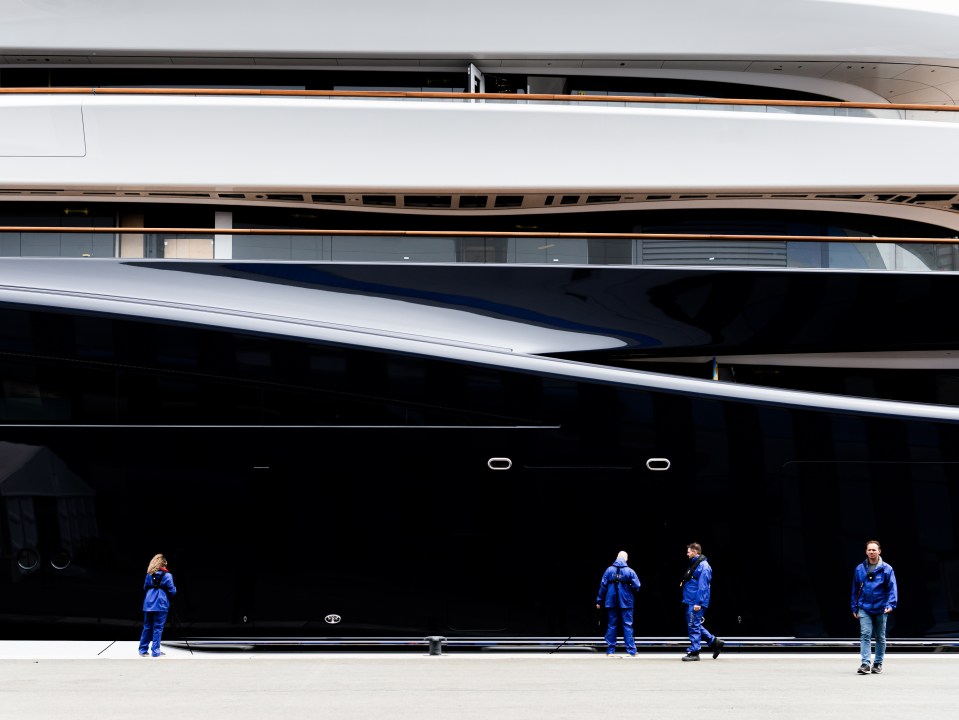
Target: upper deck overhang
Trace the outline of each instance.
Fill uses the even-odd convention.
[[[663,107],[408,101],[388,99],[334,99],[313,97],[116,95],[0,95],[0,172],[0,189],[135,191],[148,190],[242,192],[246,190],[366,192],[552,192],[771,193],[956,192],[959,187],[959,166],[946,160],[959,154],[959,123],[893,119]]]
[[[795,0],[772,3],[761,0],[686,0],[681,3],[655,3],[620,0],[589,6],[577,0],[491,0],[478,7],[453,7],[437,0],[318,3],[301,0],[279,0],[267,4],[248,0],[194,2],[179,0],[150,4],[103,0],[96,2],[34,3],[0,0],[0,67],[109,66],[263,68],[463,69],[472,62],[486,72],[537,74],[590,74],[707,79],[805,91],[851,100],[883,98],[906,102],[959,102],[959,8],[949,0]]]
[[[405,59],[411,61],[463,58],[486,60],[564,61],[565,65],[609,59],[632,61],[753,60],[858,61],[959,66],[959,8],[948,0],[791,0],[787,3],[770,3],[763,0],[685,0],[681,3],[639,3],[632,0],[614,0],[593,6],[578,0],[490,0],[477,7],[453,7],[441,0],[367,0],[351,3],[318,3],[305,0],[210,0],[202,3],[180,0],[149,4],[110,0],[91,2],[28,3],[5,0],[1,1],[0,47],[7,63],[21,56],[74,57],[70,62],[110,62],[109,58],[151,57],[172,62],[221,58],[226,65],[269,58],[295,60]]]

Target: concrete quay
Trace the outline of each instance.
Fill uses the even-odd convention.
[[[959,699],[959,654],[888,654],[882,675],[857,676],[858,654],[724,654],[716,661],[705,655],[699,663],[681,663],[681,653],[650,653],[631,658],[579,653],[453,653],[435,657],[424,653],[202,653],[167,647],[165,658],[139,658],[135,642],[41,643],[0,642],[0,718],[14,720],[112,719],[138,716],[243,720],[257,718],[387,718],[429,720],[436,718],[515,720],[534,718],[639,717],[661,719],[706,717],[745,720],[884,718],[954,717]]]

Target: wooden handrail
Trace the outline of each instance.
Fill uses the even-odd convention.
[[[0,232],[55,233],[223,235],[370,236],[384,237],[479,237],[502,238],[563,239],[650,239],[714,241],[767,241],[858,243],[931,244],[959,244],[959,238],[947,238],[852,236],[768,235],[681,233],[624,233],[540,232],[401,230],[306,229],[262,228],[128,227],[92,226],[88,227],[32,226],[0,226]]]
[[[407,98],[416,99],[489,100],[523,102],[527,101],[588,103],[593,102],[617,102],[637,104],[718,105],[787,107],[814,107],[879,110],[898,110],[959,112],[959,105],[949,105],[812,100],[788,100],[636,96],[485,93],[422,92],[407,91],[311,90],[250,89],[246,88],[227,89],[165,88],[41,88],[5,88],[0,88],[0,95],[124,95],[209,96],[213,97],[234,96],[301,97],[324,98],[379,98],[384,99]]]

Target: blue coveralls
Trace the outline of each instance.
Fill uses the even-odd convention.
[[[607,611],[607,631],[605,637],[607,645],[607,654],[615,654],[618,625],[622,624],[622,633],[627,652],[631,655],[636,654],[633,624],[634,592],[640,588],[640,582],[635,572],[627,566],[626,561],[618,559],[604,572],[597,595],[596,604],[605,607]]]
[[[139,651],[140,655],[145,655],[150,647],[153,657],[160,655],[160,645],[162,633],[170,606],[168,595],[176,595],[176,590],[172,575],[164,570],[160,588],[153,587],[153,575],[148,573],[145,578],[144,585],[145,595],[143,604],[144,618],[144,625],[140,640]],[[152,639],[152,648],[150,645]]]
[[[703,639],[709,646],[715,641],[715,636],[707,630],[703,624],[705,611],[709,604],[710,598],[711,567],[703,555],[701,560],[695,569],[691,578],[683,583],[683,601],[686,605],[686,619],[690,644],[687,653],[699,653]],[[695,605],[701,606],[698,611],[692,610]],[[698,557],[690,559],[690,563],[695,562]]]

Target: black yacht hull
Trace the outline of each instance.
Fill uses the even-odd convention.
[[[684,628],[679,590],[687,542],[701,542],[715,572],[709,619],[714,632],[744,636],[847,637],[857,632],[849,611],[851,573],[866,540],[879,536],[900,580],[901,606],[890,633],[906,638],[959,635],[959,571],[954,560],[959,502],[959,418],[952,409],[783,392],[764,393],[733,384],[690,381],[498,351],[476,356],[441,343],[436,354],[274,333],[136,316],[120,306],[79,308],[45,296],[31,305],[4,295],[1,357],[7,386],[0,440],[4,572],[0,578],[0,633],[7,638],[109,638],[136,633],[146,561],[156,552],[166,553],[179,590],[175,607],[183,635],[233,637],[583,636],[598,632],[593,605],[600,574],[619,550],[626,549],[643,585],[638,597],[637,633],[648,636],[680,635]],[[462,285],[461,296],[494,298],[498,288]],[[338,292],[376,293],[371,266],[364,285]],[[520,317],[531,309],[515,304],[495,312]],[[600,292],[582,302],[609,308]],[[945,293],[945,280],[936,275],[930,284]],[[393,279],[417,277],[392,267]]]

